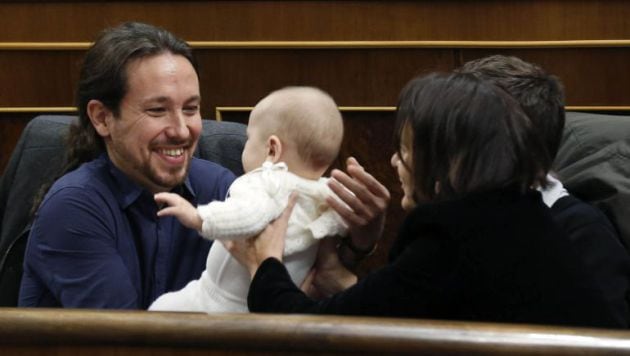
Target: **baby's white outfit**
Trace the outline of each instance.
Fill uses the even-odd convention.
[[[319,239],[328,236],[345,235],[347,229],[341,217],[329,207],[325,200],[329,196],[334,195],[327,185],[327,178],[312,180],[302,178],[288,171],[285,163],[274,164],[267,161],[263,166],[236,179],[231,186],[226,200],[199,206],[197,210],[203,221],[201,235],[206,238],[216,240],[233,240],[249,238],[261,232],[269,223],[280,215],[286,207],[290,193],[294,191],[298,193],[298,198],[288,223],[284,252],[284,262],[294,283],[300,286],[315,261]],[[198,280],[191,281],[181,290],[164,294],[154,301],[148,310],[175,311],[236,312],[247,312],[247,297],[250,281],[250,276],[246,269],[226,250],[222,243],[216,242],[211,246],[206,263],[206,269]]]

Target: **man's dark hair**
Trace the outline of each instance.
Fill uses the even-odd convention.
[[[464,64],[458,71],[464,73],[469,73],[490,81],[508,91],[520,104],[525,112],[530,118],[542,137],[551,158],[551,162],[545,169],[550,170],[553,160],[557,154],[561,141],[565,123],[564,96],[563,86],[557,77],[549,74],[539,66],[524,61],[516,57],[499,55],[495,55],[470,61]]]
[[[412,80],[401,92],[398,105],[394,142],[398,145],[398,153],[401,158],[400,145],[404,134],[410,133],[412,138],[412,162],[404,162],[413,174],[415,201],[426,199],[450,199],[470,193],[515,187],[524,192],[535,184],[546,185],[544,168],[549,164],[549,156],[537,133],[533,130],[531,122],[515,99],[502,89],[489,82],[468,74],[443,74],[435,73]],[[435,188],[438,181],[440,186],[437,192]]]
[[[90,100],[98,100],[117,117],[120,113],[120,105],[128,90],[128,78],[127,67],[132,61],[165,53],[170,53],[183,56],[190,62],[194,69],[198,73],[197,64],[187,43],[166,30],[148,24],[133,22],[128,22],[101,32],[94,43],[86,53],[80,73],[75,99],[78,110],[78,121],[70,127],[66,142],[67,150],[64,164],[59,175],[55,179],[76,168],[83,163],[94,159],[106,149],[103,139],[96,131],[91,122],[87,112],[87,105]],[[35,197],[33,212],[37,209],[52,181],[43,186]]]

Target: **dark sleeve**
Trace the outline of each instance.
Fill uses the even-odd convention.
[[[415,317],[430,316],[437,303],[441,301],[444,288],[445,274],[451,273],[448,268],[449,257],[442,254],[444,250],[441,246],[430,241],[416,241],[404,251],[397,260],[374,272],[369,274],[355,285],[345,291],[323,300],[317,301],[310,299],[293,284],[285,267],[280,261],[270,258],[264,261],[259,268],[251,284],[248,299],[248,305],[251,312],[328,314]]]
[[[627,274],[630,266],[630,259],[616,232],[603,214],[597,214],[589,211],[576,215],[563,224],[569,237],[573,242],[589,267],[596,269],[609,268],[616,265],[615,269],[619,271],[624,271],[626,275],[624,278],[628,278]]]
[[[571,240],[588,271],[598,283],[610,305],[617,309],[617,314],[625,318],[629,315],[628,306],[628,294],[630,290],[630,256],[622,244],[615,230],[604,214],[595,208],[572,197],[566,197],[559,200],[552,208],[555,220],[559,223]]]
[[[29,238],[25,259],[25,268],[33,278],[37,279],[61,306],[72,308],[140,308],[139,299],[128,268],[116,248],[115,221],[112,209],[119,209],[117,205],[108,204],[98,193],[76,188],[64,188],[50,196],[41,207]],[[20,306],[37,306],[41,297],[37,288],[23,280],[20,296]]]

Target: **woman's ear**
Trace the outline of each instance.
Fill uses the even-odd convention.
[[[271,163],[276,163],[280,162],[283,152],[283,145],[280,139],[275,135],[271,135],[267,140],[267,160],[273,162]]]
[[[111,112],[101,101],[92,99],[88,102],[87,107],[87,114],[92,124],[99,135],[103,137],[108,137],[110,134],[108,123],[108,119],[112,116]]]

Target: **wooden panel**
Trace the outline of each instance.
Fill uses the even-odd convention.
[[[574,355],[578,354],[601,355],[630,353],[630,332],[599,329],[553,327],[522,325],[381,318],[289,315],[173,313],[45,309],[32,310],[4,308],[0,310],[0,352],[4,355],[39,355],[58,354],[81,355],[165,355],[171,352],[187,355],[230,353],[236,355],[259,354],[323,355],[350,354],[402,354],[425,355],[443,354],[456,355]]]
[[[540,65],[561,78],[566,88],[568,106],[630,106],[630,97],[627,92],[627,85],[630,81],[630,47],[612,48],[480,49],[372,48],[349,49],[196,49],[200,65],[204,115],[209,118],[217,106],[253,105],[268,92],[286,85],[314,85],[330,92],[341,106],[394,106],[399,91],[410,78],[423,72],[438,70],[449,70],[468,60],[498,53],[517,56]],[[15,107],[72,106],[74,93],[82,51],[4,51],[0,57],[0,80],[3,84],[0,97],[0,108]]]
[[[446,70],[453,67],[454,63],[452,52],[446,49],[440,50],[414,49],[333,49],[273,50],[239,49],[235,50],[197,50],[197,56],[202,66],[201,73],[202,93],[204,97],[204,106],[205,110],[220,106],[252,106],[259,100],[273,90],[289,85],[310,85],[319,87],[329,92],[340,106],[390,106],[395,105],[399,91],[410,78],[423,71]]]
[[[189,40],[461,40],[525,40],[624,39],[630,34],[630,4],[624,0],[608,1],[559,0],[537,1],[503,1],[435,0],[431,1],[120,1],[113,2],[95,1],[3,2],[0,7],[0,41],[90,41],[102,28],[130,20],[146,21],[166,28]]]
[[[399,91],[410,78],[423,71],[448,70],[454,66],[453,52],[448,49],[366,49],[197,49],[196,54],[200,67],[203,112],[207,118],[217,106],[253,105],[271,91],[289,85],[314,85],[330,92],[340,105],[346,106],[367,105],[394,105]],[[0,80],[3,84],[0,97],[0,108],[13,107],[72,106],[74,93],[83,51],[0,51]]]
[[[0,51],[0,88],[0,107],[40,107],[61,106],[65,107],[74,105],[74,94],[79,75],[81,61],[84,52],[80,51]]]
[[[630,48],[557,48],[553,49],[461,49],[461,63],[474,59],[497,53],[516,56],[530,62],[538,64],[549,72],[558,76],[564,84],[566,93],[566,104],[572,106],[630,106],[630,92],[628,88],[630,81]]]

